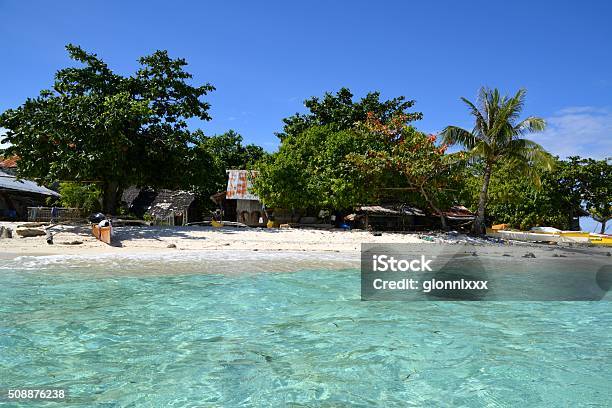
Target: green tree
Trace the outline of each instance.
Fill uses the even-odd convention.
[[[447,223],[441,207],[441,203],[448,204],[449,197],[447,193],[449,184],[458,185],[461,173],[457,170],[462,168],[465,154],[459,153],[450,155],[445,153],[447,145],[436,145],[437,136],[424,134],[406,123],[406,116],[400,114],[385,123],[381,121],[373,115],[369,115],[368,119],[365,124],[366,131],[372,134],[382,148],[376,150],[374,145],[363,155],[352,154],[349,159],[368,174],[382,176],[389,173],[399,175],[399,180],[402,184],[397,188],[404,188],[420,195],[432,212],[440,217],[442,229],[447,229]]]
[[[354,128],[355,124],[365,122],[369,114],[384,122],[399,114],[405,115],[408,121],[414,121],[422,118],[422,113],[418,112],[410,113],[406,111],[415,105],[415,100],[408,100],[403,96],[384,101],[380,101],[380,92],[371,92],[357,102],[353,101],[353,95],[348,88],[341,88],[336,94],[326,93],[323,98],[313,97],[304,101],[305,106],[310,112],[306,114],[297,113],[283,120],[284,124],[283,131],[276,135],[282,140],[288,136],[297,136],[313,126],[328,126],[331,131],[347,130]]]
[[[186,119],[195,118],[210,120],[208,103],[200,99],[215,88],[211,85],[193,86],[187,82],[192,76],[183,69],[188,63],[183,59],[171,59],[166,51],[159,51],[139,59],[140,67],[135,74],[126,77],[114,73],[102,59],[74,45],[67,45],[69,56],[81,65],[58,70],[52,90],[42,90],[38,97],[28,99],[19,108],[6,110],[0,117],[0,126],[8,129],[3,141],[12,143],[6,153],[20,156],[18,174],[23,177],[33,178],[48,183],[56,181],[97,182],[103,190],[103,210],[113,214],[123,187],[132,184],[172,188],[185,183],[185,159],[188,155],[193,137],[187,128]]]
[[[326,208],[345,209],[373,200],[380,191],[380,182],[374,182],[374,175],[362,171],[346,160],[350,154],[365,155],[370,149],[382,150],[384,146],[381,139],[366,131],[361,126],[370,116],[385,122],[401,114],[407,122],[420,119],[423,114],[406,112],[416,103],[402,96],[381,102],[380,92],[371,92],[359,101],[354,101],[352,93],[346,88],[342,88],[335,94],[327,93],[321,98],[314,97],[306,100],[304,104],[310,112],[306,114],[296,114],[283,120],[284,124],[283,131],[276,134],[281,140],[280,150],[256,164],[261,173],[254,181],[254,188],[266,206],[289,209],[302,208]]]
[[[243,137],[239,134],[232,130],[220,135],[209,137],[204,135],[202,131],[198,130],[193,133],[194,139],[194,147],[192,153],[195,172],[191,177],[192,185],[203,194],[211,194],[224,189],[227,181],[226,171],[230,169],[244,169],[252,167],[257,161],[265,157],[266,153],[262,147],[252,144],[243,145]]]
[[[85,213],[89,213],[100,209],[100,199],[102,192],[95,184],[82,184],[67,182],[63,182],[59,184],[59,192],[61,195],[60,202],[62,206],[67,207],[84,209]]]
[[[502,96],[497,89],[492,90],[482,87],[477,102],[478,106],[465,98],[461,98],[468,106],[475,119],[475,126],[471,132],[456,126],[447,126],[442,133],[445,144],[459,144],[466,148],[468,154],[472,159],[481,160],[484,164],[477,211],[477,217],[473,224],[473,232],[481,235],[484,231],[485,210],[487,201],[488,189],[492,173],[501,160],[506,160],[516,171],[537,181],[537,170],[542,168],[551,169],[554,162],[553,158],[538,144],[522,137],[523,135],[544,130],[546,124],[542,118],[531,116],[519,121],[520,115],[524,105],[526,91],[522,88],[513,97]]]
[[[278,152],[269,156],[257,164],[259,174],[254,180],[254,189],[266,206],[289,209],[306,208],[315,209],[326,208],[345,209],[361,203],[367,202],[374,196],[375,192],[369,175],[357,169],[345,159],[351,154],[364,154],[370,149],[376,146],[377,140],[370,135],[353,129],[336,131],[332,125],[325,126],[313,126],[298,135],[288,135],[283,139]]]
[[[606,230],[606,224],[612,217],[612,158],[608,158],[603,160],[597,160],[589,158],[583,159],[576,157],[570,157],[569,160],[573,170],[577,173],[576,177],[579,181],[579,192],[586,209],[596,221],[601,223],[600,233],[604,234]]]
[[[540,171],[540,183],[536,184],[530,179],[517,172],[512,164],[502,160],[497,166],[496,171],[492,174],[488,191],[487,214],[493,224],[506,223],[513,227],[525,230],[535,226],[552,226],[566,231],[574,227],[573,218],[583,213],[581,206],[580,182],[577,178],[574,166],[568,161],[556,161],[553,171]],[[482,163],[477,163],[467,168],[465,177],[467,194],[466,203],[475,209],[478,205],[481,185]]]

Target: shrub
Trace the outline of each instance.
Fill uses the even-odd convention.
[[[67,182],[62,182],[59,186],[59,192],[61,196],[60,202],[63,207],[81,208],[87,213],[96,211],[100,211],[101,207],[100,201],[101,191],[95,184],[82,184]]]

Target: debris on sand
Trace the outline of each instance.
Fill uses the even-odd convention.
[[[32,228],[22,228],[16,230],[17,235],[18,235],[24,238],[31,237],[41,236],[45,236],[46,232],[43,230]]]
[[[83,244],[83,241],[75,240],[71,241],[67,241],[58,243],[58,244],[63,245],[79,245]]]
[[[8,227],[0,226],[0,239],[8,239],[12,238],[12,229]]]

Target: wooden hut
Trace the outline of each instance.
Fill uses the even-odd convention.
[[[227,170],[228,179],[226,192],[220,192],[210,197],[219,207],[223,212],[223,219],[229,221],[236,221],[251,226],[264,226],[267,222],[267,216],[261,203],[258,196],[252,190],[252,179],[257,176],[257,172],[249,170]]]
[[[46,205],[47,198],[52,197],[60,197],[59,193],[39,185],[35,181],[24,179],[19,179],[13,174],[0,170],[0,219],[17,220],[26,220],[28,217],[28,207],[38,207]]]

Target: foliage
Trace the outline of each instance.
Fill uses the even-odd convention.
[[[401,175],[402,186],[419,194],[430,209],[441,217],[442,228],[446,228],[446,221],[442,213],[440,204],[443,200],[448,202],[450,197],[447,192],[449,184],[454,185],[458,182],[460,173],[455,170],[461,168],[464,153],[449,155],[445,153],[447,146],[443,144],[439,146],[436,143],[436,136],[417,131],[414,127],[407,125],[405,115],[399,115],[384,123],[370,113],[365,124],[366,130],[379,140],[382,149],[376,150],[370,150],[364,155],[351,155],[350,160],[363,170],[372,174],[382,175],[389,172]]]
[[[571,157],[567,160],[556,160],[553,171],[541,171],[539,177],[541,182],[537,184],[517,172],[512,164],[504,161],[499,162],[490,180],[487,211],[489,220],[493,223],[508,223],[513,227],[525,230],[535,226],[550,226],[565,230],[574,228],[573,218],[590,213],[596,219],[604,224],[609,220],[612,203],[612,176],[610,160],[596,160]],[[480,176],[483,170],[483,163],[470,165],[472,176],[466,176],[466,187],[464,192],[467,201],[473,208],[477,207],[480,187]]]
[[[100,210],[100,200],[102,192],[95,184],[83,184],[68,182],[63,182],[59,184],[59,192],[61,195],[60,202],[63,207],[80,208],[89,213]]]
[[[579,157],[569,157],[569,164],[573,170],[574,176],[578,181],[578,191],[586,209],[594,219],[602,224],[600,233],[605,233],[607,222],[612,219],[612,158],[608,158],[603,160],[596,160],[589,158],[583,159]]]
[[[385,122],[402,113],[405,121],[413,121],[421,118],[423,114],[406,112],[415,104],[413,100],[407,100],[402,96],[381,102],[380,92],[371,92],[357,102],[353,101],[353,94],[346,88],[342,88],[335,94],[327,93],[321,98],[314,97],[306,100],[305,105],[310,112],[306,114],[296,114],[283,120],[284,124],[283,132],[277,134],[281,140],[280,150],[256,164],[260,174],[254,181],[254,189],[268,207],[293,208],[327,208],[344,209],[373,200],[380,192],[381,178],[394,178],[391,174],[384,175],[365,172],[346,159],[352,155],[364,155],[370,150],[384,150],[383,140],[362,127],[369,116]]]
[[[330,208],[341,209],[350,208],[360,203],[368,202],[375,193],[370,175],[356,169],[346,158],[349,154],[364,154],[378,142],[370,135],[353,129],[347,130],[337,130],[331,125],[314,126],[297,135],[288,135],[283,139],[278,152],[271,155],[258,163],[257,168],[260,173],[254,180],[254,189],[266,206],[289,209],[300,208]]]
[[[192,76],[183,69],[187,64],[184,59],[171,59],[166,51],[158,51],[139,59],[140,67],[131,77],[115,74],[102,59],[74,45],[66,46],[70,57],[82,66],[61,69],[56,73],[53,89],[42,91],[38,97],[28,99],[18,108],[5,111],[0,117],[0,126],[8,130],[3,141],[12,143],[6,153],[19,155],[19,175],[49,183],[60,180],[70,180],[80,182],[99,182],[104,191],[104,211],[113,212],[122,187],[132,184],[168,187],[179,186],[183,181],[184,158],[189,151],[191,135],[187,128],[186,119],[194,117],[209,121],[209,104],[200,99],[215,88],[208,84],[196,87],[187,84]]]
[[[353,95],[348,88],[341,88],[335,95],[328,92],[322,98],[314,97],[305,100],[304,104],[310,113],[306,114],[296,114],[287,118],[283,119],[284,125],[283,131],[276,135],[282,140],[289,136],[295,137],[314,126],[329,126],[330,131],[335,131],[352,129],[356,124],[365,122],[369,113],[384,123],[399,114],[405,115],[407,121],[414,121],[422,118],[422,112],[409,113],[406,111],[415,104],[415,100],[408,100],[403,96],[384,101],[380,101],[380,92],[370,92],[358,102],[353,102]]]
[[[487,216],[492,224],[506,223],[515,228],[527,230],[535,226],[550,226],[566,230],[572,228],[572,218],[582,213],[580,206],[580,197],[575,193],[576,181],[569,172],[570,167],[568,163],[563,161],[557,161],[553,171],[542,171],[539,176],[541,183],[535,184],[531,180],[516,172],[514,166],[508,162],[502,161],[497,166],[491,177],[488,193]],[[466,190],[469,190],[466,201],[472,208],[477,208],[480,194],[483,164],[479,163],[470,167],[474,174],[470,177],[466,177]]]
[[[551,170],[554,160],[540,145],[530,140],[521,137],[526,134],[541,131],[546,127],[543,119],[531,116],[519,121],[519,117],[524,105],[526,91],[522,88],[512,97],[504,96],[496,89],[481,88],[478,99],[478,107],[467,99],[463,98],[475,120],[475,126],[471,132],[455,126],[447,126],[442,133],[445,143],[450,145],[459,144],[466,148],[466,152],[472,160],[480,160],[484,163],[483,177],[479,197],[477,217],[474,223],[473,232],[480,234],[484,231],[485,208],[487,203],[487,196],[490,179],[495,166],[502,160],[512,166],[514,171],[532,179],[535,183],[539,183],[538,170],[543,169]]]
[[[266,156],[266,152],[259,146],[252,144],[244,145],[242,136],[231,129],[224,134],[208,137],[198,130],[193,133],[195,146],[192,150],[191,173],[190,177],[192,189],[208,195],[225,189],[227,180],[226,171],[230,169],[244,169],[252,167],[256,162]]]

